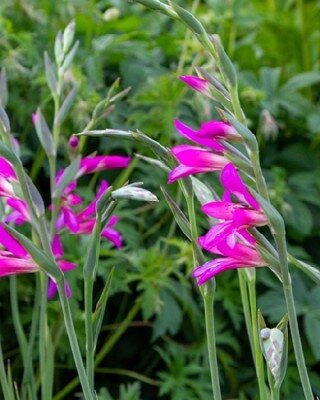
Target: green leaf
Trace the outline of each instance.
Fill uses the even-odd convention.
[[[61,72],[63,73],[67,71],[70,67],[76,54],[79,45],[79,41],[77,41],[72,48],[68,54],[65,58],[65,59],[61,67]]]
[[[319,344],[320,332],[320,315],[319,311],[314,311],[310,312],[307,312],[304,318],[304,325],[306,334],[316,361],[320,361],[320,348]]]
[[[297,91],[297,90],[312,86],[320,82],[320,73],[316,71],[309,71],[311,72],[306,72],[299,74],[288,80],[286,84],[284,84],[281,88],[281,93],[287,94],[289,92]]]
[[[172,213],[178,225],[186,237],[190,240],[191,240],[190,222],[188,220],[178,205],[171,197],[167,191],[162,187],[161,186],[161,190],[164,196],[166,201],[169,206]]]
[[[36,121],[35,126],[37,134],[41,144],[45,151],[49,158],[50,157],[55,157],[56,152],[55,147],[53,140],[52,134],[45,119],[42,114],[40,108],[38,108],[36,114]]]
[[[6,72],[4,68],[2,68],[0,72],[0,106],[4,108],[6,107],[8,99],[8,92],[7,83]]]
[[[97,301],[95,310],[92,316],[93,333],[94,339],[94,343],[97,343],[98,338],[101,328],[103,320],[105,313],[107,302],[109,297],[109,293],[115,268],[113,267],[110,272],[107,279],[102,292],[98,301]]]
[[[294,265],[300,269],[307,275],[315,282],[320,285],[320,271],[317,267],[312,266],[304,261],[302,261],[289,254],[288,255],[288,260]]]
[[[44,56],[46,77],[48,85],[53,95],[54,96],[55,96],[59,95],[60,91],[56,75],[56,72],[53,64],[51,61],[49,56],[47,52],[45,52]]]
[[[55,198],[60,198],[65,188],[75,179],[77,174],[79,170],[80,160],[80,155],[73,160],[73,161],[65,170],[62,177],[59,182],[54,191],[52,197]]]
[[[73,88],[68,94],[64,100],[56,116],[55,120],[55,124],[62,124],[62,123],[66,117],[73,103],[77,93],[79,87],[75,86]]]
[[[60,269],[53,260],[46,255],[43,251],[34,245],[32,241],[8,225],[5,225],[5,229],[13,236],[14,236],[18,241],[28,252],[37,265],[42,269],[49,275],[56,279],[57,281],[63,279],[63,274]]]
[[[179,305],[173,296],[164,288],[160,293],[160,297],[162,305],[160,312],[155,322],[152,336],[152,340],[155,340],[159,337],[168,332],[172,335],[176,334],[180,327],[182,320],[182,314],[181,309]]]
[[[10,128],[10,122],[7,114],[3,107],[0,104],[0,122],[5,133],[9,133],[11,129]]]

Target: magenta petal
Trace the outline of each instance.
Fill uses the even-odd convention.
[[[204,204],[201,208],[201,210],[206,214],[214,218],[228,220],[233,219],[233,217],[235,210],[243,207],[240,205],[238,205],[231,202],[223,201],[213,201],[215,202],[211,202]]]
[[[206,282],[222,272],[226,271],[226,270],[239,268],[239,261],[229,258],[217,258],[219,259],[212,260],[195,269],[193,272],[193,277],[197,278],[198,285],[202,285]]]
[[[0,175],[8,179],[12,179],[15,180],[17,179],[16,174],[11,164],[5,158],[1,157],[0,158]]]
[[[4,225],[0,224],[0,243],[9,251],[14,255],[18,257],[25,258],[29,257],[29,255],[27,251],[22,247],[18,241],[9,234],[3,226]]]
[[[194,142],[207,147],[211,148],[216,151],[219,152],[223,152],[224,148],[219,142],[214,139],[202,137],[199,136],[197,131],[195,131],[191,128],[185,124],[178,120],[175,120],[175,126],[179,133],[183,136]]]
[[[33,273],[39,271],[38,265],[34,263],[32,259],[28,258],[21,258],[13,257],[11,253],[6,252],[2,250],[0,253],[0,277],[4,277],[6,276],[27,273]]]
[[[120,248],[122,245],[122,241],[121,234],[117,231],[111,228],[106,227],[102,232],[102,236],[109,240],[110,241],[116,246],[114,247]]]
[[[236,196],[239,200],[245,202],[258,211],[260,208],[259,204],[256,200],[249,192],[242,180],[235,167],[232,163],[230,163],[223,168],[221,175],[221,181],[226,190],[230,192]]]
[[[73,211],[67,208],[63,208],[62,211],[64,215],[64,221],[65,225],[69,228],[72,233],[77,233],[79,229],[79,223],[76,216]]]
[[[63,272],[69,271],[74,269],[78,266],[74,263],[70,262],[66,260],[58,260],[57,263],[60,268]]]
[[[181,145],[179,146],[175,146],[171,151],[180,162],[185,165],[190,167],[203,168],[210,168],[214,171],[220,170],[230,162],[224,157],[202,148],[186,145]]]
[[[52,245],[51,245],[53,253],[55,257],[61,257],[65,254],[64,253],[63,249],[62,244],[58,235],[55,235],[52,242]]]
[[[182,165],[180,165],[176,167],[169,173],[168,180],[168,184],[172,183],[181,178],[182,178],[195,174],[205,172],[209,172],[206,170],[197,168],[189,167]]]
[[[208,83],[205,79],[197,77],[198,76],[180,76],[179,79],[195,90],[203,93],[208,91]]]
[[[49,281],[47,293],[47,296],[49,300],[53,299],[55,295],[57,292],[57,287],[55,282],[51,279]]]
[[[201,124],[200,130],[198,131],[198,135],[201,136],[216,138],[225,139],[238,140],[242,139],[241,135],[228,123],[221,121],[211,120],[213,121],[208,121]]]
[[[123,168],[127,167],[131,159],[130,157],[118,156],[89,156],[81,159],[80,163],[80,167],[79,171],[78,176],[85,174],[88,174],[103,170],[111,169],[116,168]]]

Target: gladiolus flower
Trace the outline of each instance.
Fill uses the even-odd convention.
[[[57,264],[62,271],[65,272],[69,271],[75,268],[76,268],[76,264],[70,262],[62,259],[64,253],[62,245],[60,239],[58,235],[55,235],[52,244],[52,251],[55,257],[56,261]],[[57,291],[57,286],[53,279],[50,279],[49,282],[47,295],[49,299],[52,299],[55,295]],[[65,289],[67,297],[71,297],[71,290],[69,285],[66,281],[65,285]]]
[[[198,147],[187,145],[178,145],[171,149],[172,152],[180,163],[180,165],[172,170],[169,175],[168,183],[171,183],[180,178],[199,173],[204,173],[212,171],[218,171],[224,168],[230,161],[223,156],[216,154],[211,151]]]
[[[197,280],[198,285],[201,285],[222,272],[232,269],[242,268],[259,267],[265,266],[267,265],[254,245],[249,246],[241,243],[237,243],[231,248],[225,240],[216,247],[216,253],[226,256],[226,257],[211,260],[193,270],[193,275]]]
[[[117,168],[123,168],[127,167],[131,159],[130,157],[119,156],[111,155],[105,155],[107,156],[100,155],[102,156],[90,156],[82,158],[80,162],[80,167],[78,172],[77,177],[87,174],[94,173],[99,171]]]
[[[190,140],[199,144],[210,148],[218,152],[223,152],[224,148],[222,144],[217,140],[225,140],[238,141],[242,140],[241,135],[228,123],[222,121],[218,121],[214,120],[202,123],[199,130],[195,130],[178,120],[175,120],[175,126],[179,133]]]
[[[0,243],[6,250],[0,250],[0,277],[18,274],[28,273],[32,273],[36,272],[40,270],[39,266],[34,262],[29,254],[25,249],[19,242],[8,233],[1,223],[0,226]]]
[[[179,79],[195,90],[200,92],[203,93],[209,92],[209,88],[208,90],[209,85],[207,81],[205,79],[190,75],[191,76],[180,76]]]

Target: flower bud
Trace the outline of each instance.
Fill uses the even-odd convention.
[[[69,143],[69,147],[72,152],[75,152],[78,148],[79,143],[79,139],[76,135],[72,135],[69,140],[68,145]]]
[[[128,185],[114,191],[113,191],[111,195],[114,200],[121,199],[128,199],[144,201],[157,202],[158,200],[156,196],[152,193],[151,192],[140,187],[135,184],[131,184],[133,185]]]

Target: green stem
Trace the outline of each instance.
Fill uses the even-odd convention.
[[[279,400],[280,398],[280,388],[275,388],[271,386],[271,400]]]
[[[60,300],[63,312],[65,325],[71,348],[78,374],[79,381],[80,381],[84,396],[85,400],[94,400],[95,398],[93,391],[91,389],[83,362],[74,326],[71,312],[67,297],[66,297],[64,281],[60,281],[57,283]]]
[[[303,390],[306,400],[312,400],[314,399],[308,375],[304,356],[302,346],[296,312],[295,307],[293,294],[290,274],[289,273],[287,257],[287,249],[284,229],[283,227],[283,232],[278,232],[274,234],[276,244],[279,256],[283,287],[287,308],[290,328],[291,334],[295,355],[297,365]]]
[[[140,309],[141,305],[138,300],[133,306],[127,315],[127,316],[122,322],[115,332],[108,340],[97,355],[95,363],[96,366],[100,364],[105,357],[111,350],[130,325],[130,324]],[[54,396],[53,400],[61,400],[65,399],[68,394],[79,384],[79,377],[76,377],[70,382],[58,393]]]
[[[214,400],[222,400],[219,379],[219,372],[217,359],[216,344],[215,338],[214,317],[214,311],[213,307],[214,299],[214,295],[215,289],[211,282],[204,284],[206,285],[202,291],[204,303],[206,330],[208,350],[211,379],[212,384],[213,396]]]
[[[11,393],[10,387],[8,381],[4,363],[2,348],[1,343],[1,339],[0,342],[0,380],[3,396],[4,396],[4,400],[15,400]]]
[[[18,300],[17,289],[17,277],[13,275],[14,276],[10,276],[10,297],[12,317],[13,324],[18,341],[22,359],[24,367],[25,368],[27,364],[27,349],[28,345],[21,321],[20,316]]]
[[[53,362],[52,342],[51,337],[48,326],[47,315],[47,296],[48,278],[45,274],[41,272],[40,278],[41,282],[41,295],[40,312],[39,335],[39,347],[40,369],[41,388],[41,392],[42,400],[51,400],[52,396],[53,377],[51,376],[50,372],[53,371]]]
[[[27,352],[27,359],[28,365],[26,369],[24,369],[23,377],[22,382],[22,398],[26,398],[26,390],[31,390],[32,398],[36,399],[36,387],[34,374],[33,363],[33,357],[34,345],[37,334],[37,330],[39,321],[40,307],[40,293],[41,289],[39,279],[39,274],[37,274],[36,279],[36,292],[32,315],[32,320],[28,345]]]
[[[250,307],[248,299],[247,280],[246,276],[245,275],[246,272],[242,269],[238,269],[239,284],[243,310],[244,314],[246,328],[249,340],[252,355],[254,355],[253,336],[252,322],[251,321]]]
[[[94,355],[95,351],[94,346],[93,332],[92,319],[92,308],[93,304],[92,300],[93,294],[93,279],[87,277],[84,281],[84,287],[85,291],[84,295],[85,303],[85,321],[86,343],[86,367],[87,375],[90,387],[93,392],[94,389]]]
[[[254,359],[259,389],[259,400],[268,400],[269,396],[267,392],[267,388],[265,382],[265,378],[263,358],[259,342],[259,335],[257,319],[256,293],[255,282],[255,278],[253,278],[248,280],[249,296],[251,311],[252,330],[253,334],[252,335],[253,339],[254,351]]]

